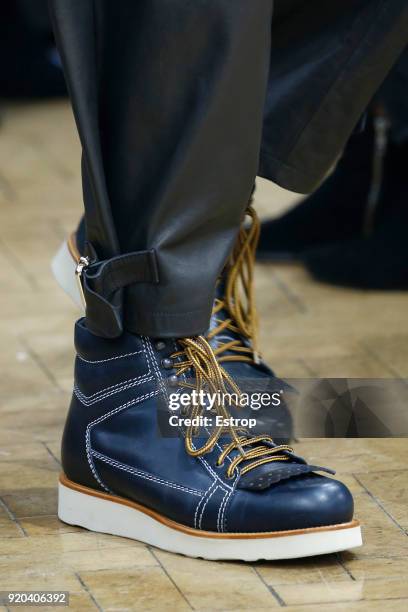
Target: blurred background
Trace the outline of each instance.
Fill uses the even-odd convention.
[[[408,595],[406,547],[407,520],[406,439],[303,440],[295,447],[313,463],[334,467],[355,495],[358,516],[364,524],[365,545],[359,552],[283,564],[260,564],[254,569],[236,564],[214,564],[161,553],[159,562],[142,546],[63,525],[56,518],[56,490],[61,432],[72,389],[73,360],[72,329],[79,312],[51,277],[50,261],[60,245],[75,228],[82,213],[80,166],[80,148],[48,19],[45,0],[14,0],[3,2],[0,29],[0,537],[0,589],[69,589],[74,610],[135,609],[134,602],[142,600],[151,609],[184,609],[185,601],[193,600],[195,609],[223,608],[268,609],[272,605],[310,604],[348,602],[350,610],[402,609]],[[317,192],[306,198],[286,191],[262,179],[257,182],[256,205],[264,221],[256,277],[263,355],[281,378],[328,377],[388,378],[408,377],[408,298],[407,79],[406,52],[362,119],[338,165]],[[211,581],[213,600],[202,588],[204,581]],[[164,601],[154,608],[150,593]]]

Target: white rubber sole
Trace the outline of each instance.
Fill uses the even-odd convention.
[[[74,483],[62,476],[59,485],[58,516],[63,522],[95,531],[133,539],[175,553],[212,560],[240,560],[245,561],[290,559],[330,553],[361,546],[362,540],[359,523],[355,521],[346,524],[290,531],[252,534],[231,534],[199,531],[174,522],[146,508],[124,499],[95,491]]]
[[[78,307],[82,311],[84,310],[75,274],[76,266],[76,261],[69,249],[68,242],[64,241],[52,260],[51,267],[53,274],[57,282],[66,293]]]

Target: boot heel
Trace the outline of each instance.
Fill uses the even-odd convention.
[[[58,499],[58,516],[60,520],[68,524],[85,528],[89,530],[113,534],[114,535],[124,535],[119,528],[114,506],[112,502],[72,489],[59,482]]]
[[[61,245],[51,262],[51,268],[54,276],[57,282],[78,307],[83,311],[83,306],[75,274],[76,266],[76,262],[71,253],[68,246],[68,244],[65,240]]]

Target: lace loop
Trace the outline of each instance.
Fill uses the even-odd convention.
[[[245,225],[245,218],[240,228],[233,251],[227,263],[224,273],[226,280],[225,293],[223,298],[216,298],[212,314],[218,324],[207,335],[207,339],[210,340],[227,330],[239,335],[241,339],[237,338],[220,344],[214,350],[219,362],[232,361],[241,361],[258,364],[260,360],[258,346],[258,320],[254,298],[253,283],[255,260],[255,255],[260,233],[260,221],[254,208],[250,204],[245,215],[251,219],[249,226]],[[217,319],[217,314],[222,311],[226,311],[229,316],[225,319]],[[224,354],[231,351],[235,354],[229,355]],[[248,346],[243,340],[248,340]]]

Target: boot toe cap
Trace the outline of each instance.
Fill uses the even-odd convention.
[[[288,479],[280,482],[263,491],[237,491],[230,505],[228,516],[228,531],[247,532],[262,532],[292,530],[346,523],[352,520],[354,508],[353,498],[348,488],[342,483],[334,479],[318,475],[313,473]]]

